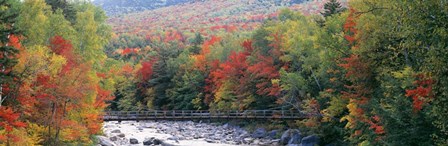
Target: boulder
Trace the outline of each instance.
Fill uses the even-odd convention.
[[[291,138],[289,132],[289,130],[288,130],[286,131],[282,134],[282,135],[280,139],[280,144],[284,145],[288,144],[288,143]]]
[[[151,139],[146,139],[143,141],[143,145],[152,145],[154,140],[154,138],[149,138]]]
[[[115,146],[112,141],[110,141],[107,137],[103,136],[96,136],[97,139],[99,143],[99,145],[104,146]]]
[[[278,132],[278,130],[273,130],[269,132],[268,131],[267,135],[269,138],[274,139]]]
[[[210,139],[205,139],[206,142],[211,143],[215,143],[214,140]]]
[[[292,134],[291,132],[291,138],[288,143],[289,144],[300,144],[300,142],[302,138],[301,133],[297,132],[293,132]]]
[[[163,141],[159,139],[155,139],[152,141],[154,145],[159,145],[163,143]]]
[[[139,143],[137,139],[133,138],[130,138],[129,140],[130,144],[138,144]]]
[[[309,135],[311,136],[304,137],[302,140],[301,146],[313,146],[318,145],[319,141],[319,137],[315,135]]]
[[[116,130],[111,131],[111,133],[120,133],[122,132],[118,129],[114,129]]]
[[[280,144],[284,145],[289,144],[290,140],[291,142],[297,141],[297,138],[299,138],[299,135],[301,138],[301,134],[299,130],[297,129],[289,129],[285,131],[282,135],[280,139]],[[293,135],[297,137],[294,138],[296,138],[296,139],[292,141],[291,140]]]
[[[252,135],[253,138],[261,138],[265,137],[267,132],[266,131],[264,128],[259,128],[255,130]]]

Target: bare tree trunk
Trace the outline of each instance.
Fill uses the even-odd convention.
[[[51,126],[53,123],[54,118],[56,114],[57,108],[56,103],[52,103],[52,114],[50,120],[49,118],[48,127],[49,127],[48,130],[49,130],[48,133],[49,131],[48,135],[51,140],[52,136],[51,131]]]
[[[409,55],[407,47],[404,51],[404,53],[405,61],[406,65],[410,67],[411,65],[409,58]]]
[[[312,69],[310,69],[313,77],[315,81],[318,86],[320,91],[322,91],[322,88],[319,82]]]
[[[68,101],[65,101],[64,104],[63,109],[63,113],[62,117],[58,120],[56,133],[55,138],[55,145],[59,144],[58,143],[60,130],[61,129],[60,126],[62,122],[62,121],[65,117],[66,113],[66,106]]]

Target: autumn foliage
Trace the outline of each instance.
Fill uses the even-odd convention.
[[[100,10],[89,4],[80,4],[86,9],[78,10],[72,9],[80,17],[70,23],[64,13],[55,12],[53,13],[45,1],[25,1],[15,4],[9,4],[5,7],[5,3],[10,3],[11,1],[0,2],[0,7],[5,8],[14,7],[14,10],[8,11],[8,22],[15,22],[11,25],[1,25],[10,28],[20,28],[20,31],[6,31],[2,30],[9,40],[8,44],[0,43],[2,47],[6,45],[12,51],[11,46],[18,50],[7,53],[0,53],[2,58],[5,54],[14,60],[15,65],[4,69],[13,78],[5,84],[2,77],[0,93],[2,98],[0,104],[0,145],[87,145],[92,144],[91,136],[101,133],[102,117],[104,109],[109,105],[105,102],[115,99],[112,90],[113,85],[111,78],[115,72],[110,71],[112,67],[103,67],[107,63],[100,49],[106,44],[106,36],[100,34],[109,34],[105,28],[104,32],[100,27],[104,22],[91,19],[95,14],[95,18],[104,17]],[[86,24],[79,28],[74,23]],[[42,27],[41,24],[47,24],[52,27]],[[2,10],[1,19],[6,18]],[[89,34],[83,36],[77,34]]]
[[[71,2],[60,5],[43,1],[24,0],[10,6],[9,1],[0,2],[0,8],[7,13],[0,13],[1,32],[5,32],[0,37],[0,87],[0,145],[93,145],[95,135],[101,134],[104,111],[199,110],[222,111],[235,110],[279,110],[299,112],[304,118],[284,123],[281,113],[272,113],[273,119],[266,121],[277,129],[282,129],[275,126],[300,129],[302,136],[313,135],[320,137],[318,145],[448,145],[448,126],[446,99],[448,83],[446,38],[446,9],[440,1],[406,2],[379,0],[352,0],[348,6],[345,0],[282,1],[230,1],[226,0],[198,1],[132,14],[107,18],[102,10],[88,3]],[[105,20],[111,24],[112,34]],[[9,8],[20,4],[16,9]],[[280,10],[285,5],[288,9]]]
[[[425,74],[419,74],[418,76],[417,74],[417,79],[414,83],[417,87],[414,89],[410,89],[406,90],[406,94],[404,94],[408,97],[411,97],[413,101],[413,107],[414,111],[418,111],[422,110],[423,106],[431,101],[433,97],[432,92],[432,86],[434,81],[429,77],[424,75]]]
[[[20,137],[21,136],[12,134],[12,131],[16,128],[22,128],[26,127],[26,123],[19,121],[20,113],[15,113],[11,107],[0,107],[0,127],[6,130],[4,134],[0,134],[0,141],[9,141],[16,142],[20,140]]]

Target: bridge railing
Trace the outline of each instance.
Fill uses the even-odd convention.
[[[156,119],[193,119],[222,118],[245,119],[300,119],[306,116],[297,111],[287,110],[256,110],[234,111],[216,111],[194,110],[154,110],[150,111],[109,111],[105,113],[104,120],[110,120],[131,119],[135,120]]]

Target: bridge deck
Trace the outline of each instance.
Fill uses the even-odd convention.
[[[297,111],[283,110],[257,110],[235,111],[212,111],[190,110],[177,110],[165,111],[156,110],[152,111],[107,111],[102,120],[107,121],[115,121],[138,120],[170,120],[193,119],[276,119],[293,120],[302,119],[306,116]]]

